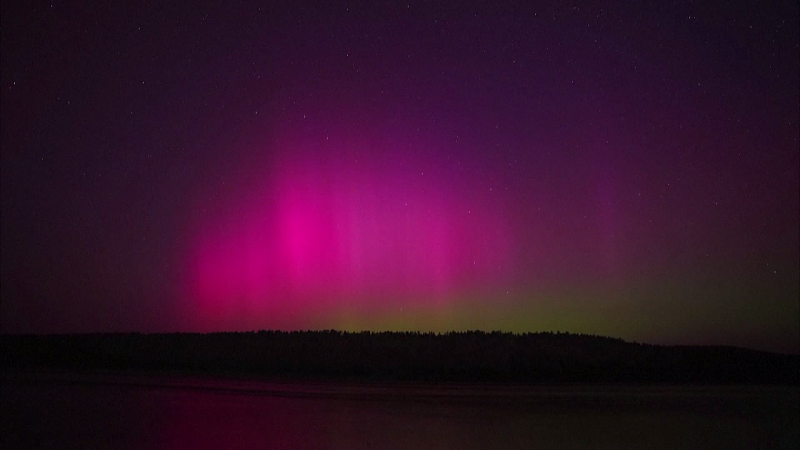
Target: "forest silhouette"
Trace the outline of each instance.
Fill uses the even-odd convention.
[[[780,354],[733,347],[649,345],[600,336],[545,332],[520,334],[476,331],[437,333],[403,332],[347,332],[327,331],[265,331],[251,332],[142,334],[136,333],[40,335],[3,335],[0,362],[5,371],[129,371],[153,373],[195,374],[305,380],[526,383],[574,382],[635,383],[716,383],[797,384],[800,380],[800,356]]]

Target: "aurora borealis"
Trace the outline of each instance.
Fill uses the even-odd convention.
[[[513,283],[515,234],[501,195],[486,199],[469,190],[469,180],[456,172],[424,161],[425,157],[406,158],[392,140],[364,143],[330,142],[330,136],[319,149],[311,143],[289,145],[292,150],[268,166],[274,171],[266,178],[267,184],[223,202],[234,215],[215,217],[198,230],[198,241],[189,259],[192,266],[191,295],[199,300],[197,311],[204,319],[216,320],[236,309],[258,313],[266,309],[278,314],[305,315],[306,308],[334,311],[348,305],[357,309],[398,310],[408,303],[426,305],[449,303],[474,289],[505,290]]]
[[[316,3],[197,5],[2,5],[2,332],[199,331],[271,329],[563,331],[600,334],[652,343],[721,344],[790,352],[800,352],[800,95],[797,3],[740,2],[606,3],[527,5],[523,2]]]

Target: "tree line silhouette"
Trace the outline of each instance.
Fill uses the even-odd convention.
[[[0,365],[6,370],[133,371],[329,380],[525,383],[559,382],[690,383],[739,383],[800,384],[800,356],[779,354],[731,347],[648,345],[600,336],[545,332],[521,334],[477,331],[438,333],[403,332],[265,331],[254,332],[141,334],[137,333],[41,335],[1,335]]]

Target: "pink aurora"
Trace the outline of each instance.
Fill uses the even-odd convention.
[[[230,207],[222,206],[223,215],[205,220],[195,227],[190,251],[188,296],[195,326],[242,324],[243,320],[254,327],[304,328],[303,317],[342,308],[374,311],[416,302],[442,304],[463,293],[498,287],[509,280],[512,265],[513,235],[503,202],[470,190],[468,181],[456,173],[389,154],[370,157],[300,150],[271,162],[266,183],[241,197],[226,200]]]

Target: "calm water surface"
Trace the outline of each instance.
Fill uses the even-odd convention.
[[[800,398],[797,387],[634,387],[553,386],[517,387],[273,383],[120,376],[50,376],[42,378],[5,377],[2,387],[2,448],[259,448],[368,449],[575,448],[800,448]]]

